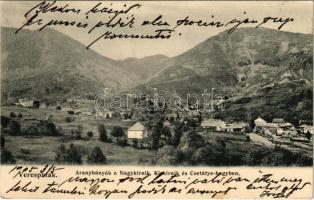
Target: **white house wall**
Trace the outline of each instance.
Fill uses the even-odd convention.
[[[128,138],[131,139],[143,139],[144,133],[143,131],[128,131]]]

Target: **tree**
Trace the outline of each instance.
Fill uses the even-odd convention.
[[[6,163],[11,164],[16,162],[16,161],[13,156],[11,152],[5,149],[2,149],[1,152],[1,163]]]
[[[165,126],[166,127],[163,127],[161,131],[162,132],[162,136],[163,134],[164,136],[169,138],[170,136],[171,138],[171,132],[169,127]]]
[[[94,134],[93,133],[92,131],[88,131],[87,134],[87,136],[90,140],[92,138]]]
[[[61,162],[65,162],[67,158],[66,152],[66,148],[64,144],[61,144],[56,153],[56,155],[55,160]]]
[[[111,135],[114,137],[120,137],[124,136],[124,131],[122,127],[118,126],[114,126],[111,132]]]
[[[11,120],[8,125],[10,133],[10,134],[15,135],[19,135],[20,133],[20,125],[17,121],[13,120]]]
[[[151,145],[151,149],[158,149],[160,145],[160,140],[161,136],[160,129],[156,126],[155,126],[152,131],[152,132],[149,136],[150,143]]]
[[[54,123],[46,120],[43,120],[38,123],[33,123],[26,127],[25,131],[25,134],[30,135],[38,135],[55,136],[59,136],[60,134],[59,130],[56,127]]]
[[[75,135],[76,139],[81,139],[82,138],[82,134],[83,128],[81,125],[78,125],[75,131]]]
[[[169,165],[173,166],[174,165],[178,165],[180,164],[182,155],[181,155],[180,151],[178,151],[175,147],[167,145],[165,145],[165,146],[159,149],[157,153],[157,164],[162,165]]]
[[[10,119],[9,118],[5,116],[1,116],[1,125],[4,129],[5,128],[7,127],[9,122],[10,122]]]
[[[214,160],[215,162],[213,153],[212,148],[211,146],[207,144],[206,146],[202,147],[199,148],[194,151],[191,157],[191,163],[194,164],[199,164],[212,165],[216,164],[214,162]]]
[[[54,123],[46,120],[42,120],[44,121],[40,121],[40,123],[38,125],[38,129],[41,134],[49,136],[58,136],[59,134],[59,133]]]
[[[103,124],[99,124],[97,128],[99,133],[99,140],[103,142],[107,142],[108,140],[107,132],[104,125]]]
[[[87,162],[93,164],[105,164],[106,162],[106,158],[102,151],[99,147],[94,147],[94,148],[91,153],[87,158]]]
[[[76,146],[73,145],[73,143],[71,143],[68,150],[67,151],[67,161],[74,164],[76,163],[78,164],[82,163],[81,156]]]
[[[5,138],[1,136],[1,148],[3,149],[5,146]]]
[[[47,127],[45,127],[47,135],[52,136],[58,135],[58,132],[54,123],[50,122],[46,122],[45,125]]]
[[[77,147],[72,144],[74,143],[71,143],[68,149],[62,144],[58,149],[56,153],[56,161],[63,163],[77,164],[81,164],[82,163],[81,156],[80,152],[79,152]]]
[[[191,148],[195,149],[201,147],[205,145],[205,141],[203,137],[199,134],[194,132],[195,131],[190,131],[192,132],[186,132],[182,137],[180,141],[179,148]]]
[[[17,116],[18,119],[22,119],[23,115],[19,112]]]
[[[10,118],[13,119],[17,118],[16,117],[16,114],[13,112],[10,113]]]
[[[171,136],[172,136],[170,128],[166,126],[164,126],[161,131],[162,137],[163,135],[163,139],[165,143],[165,144],[170,145],[172,144]]]
[[[173,146],[177,147],[179,145],[180,141],[181,138],[183,133],[182,134],[182,130],[183,124],[179,122],[180,123],[177,123],[175,127],[175,131],[172,141]]]

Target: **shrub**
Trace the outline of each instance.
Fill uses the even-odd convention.
[[[25,134],[30,135],[40,135],[39,126],[38,124],[32,124],[28,126],[24,131]]]
[[[24,134],[31,135],[37,135],[54,136],[58,136],[60,135],[60,131],[58,130],[57,129],[54,123],[46,120],[44,120],[37,123],[33,123],[25,128],[24,133]]]
[[[122,136],[124,137],[115,137],[112,139],[114,144],[118,145],[123,147],[127,145],[127,141],[126,137]]]
[[[120,137],[124,136],[124,131],[122,127],[118,126],[114,126],[111,132],[111,135],[114,137]]]
[[[52,136],[58,136],[59,134],[59,133],[54,123],[49,121],[44,120],[46,121],[41,121],[38,126],[39,126],[39,130],[43,135]]]
[[[56,157],[55,160],[62,163],[79,164],[81,164],[82,163],[81,156],[76,146],[75,146],[71,143],[68,149],[62,144],[58,149],[56,153]]]
[[[99,140],[103,142],[108,142],[107,132],[104,125],[103,124],[99,124],[97,128],[99,133]]]
[[[68,111],[68,114],[73,115],[76,113],[73,111]]]
[[[106,162],[106,158],[102,151],[99,147],[94,147],[94,148],[91,153],[87,158],[87,162],[93,164],[105,164]]]
[[[65,122],[69,123],[75,120],[72,119],[74,118],[69,117],[65,117]]]
[[[88,131],[87,134],[87,136],[90,140],[92,138],[94,134],[93,133],[92,131]]]

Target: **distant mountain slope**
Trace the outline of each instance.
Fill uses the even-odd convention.
[[[105,87],[112,88],[116,90],[120,90],[134,84],[135,77],[129,76],[125,76],[121,77],[125,72],[116,61],[110,59],[100,55],[92,50],[86,50],[82,44],[59,32],[49,29],[39,32],[32,32],[28,30],[23,30],[14,35],[15,29],[1,27],[1,41],[2,45],[1,50],[1,68],[2,91],[13,97],[19,96],[42,97],[44,96],[48,98],[55,97],[61,98],[72,96],[82,96],[102,92]]]
[[[206,89],[215,88],[215,94],[220,94],[229,97],[226,111],[216,113],[216,118],[250,121],[259,115],[270,121],[274,117],[282,117],[295,123],[300,119],[304,119],[312,121],[313,117],[312,113],[313,107],[313,36],[308,34],[294,33],[278,31],[264,28],[257,29],[253,28],[242,28],[228,36],[226,31],[210,38],[184,53],[169,60],[164,68],[149,79],[146,84],[134,88],[135,92],[151,93],[153,88],[157,88],[160,94],[171,95],[175,94],[180,95],[185,98],[187,94],[200,94]]]
[[[170,59],[169,57],[162,55],[152,55],[154,56],[149,56],[142,58],[138,59],[136,58],[129,58],[122,60],[118,61],[122,68],[124,70],[129,73],[133,74],[138,77],[139,81],[138,83],[141,84],[147,79],[152,76],[157,72],[167,66],[163,65]]]
[[[184,53],[169,60],[164,68],[149,79],[148,87],[157,87],[162,84],[162,88],[168,88],[164,85],[168,83],[170,87],[177,85],[177,90],[189,90],[193,91],[200,87],[209,89],[212,87],[218,88],[220,92],[234,92],[253,93],[259,88],[282,81],[288,78],[292,80],[306,79],[312,81],[312,66],[305,66],[292,59],[296,56],[300,59],[306,59],[301,62],[311,62],[312,42],[312,35],[284,32],[263,28],[258,29],[252,28],[242,28],[230,35],[224,32],[210,38]],[[191,84],[191,88],[183,82],[189,83],[200,80],[200,84]],[[302,56],[307,58],[300,58]]]

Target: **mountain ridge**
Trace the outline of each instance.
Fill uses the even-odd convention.
[[[232,96],[231,101],[248,97],[252,98],[251,102],[239,106],[258,110],[266,105],[258,100],[270,101],[272,97],[281,99],[286,95],[299,100],[291,104],[292,109],[291,113],[303,106],[308,110],[313,105],[298,98],[312,90],[313,79],[312,56],[312,35],[279,31],[263,28],[258,29],[242,28],[229,35],[225,31],[203,41],[194,47],[177,56],[170,58],[163,55],[156,55],[139,58],[128,58],[120,60],[114,60],[103,56],[92,50],[86,51],[85,47],[77,41],[61,33],[48,29],[44,32],[37,33],[25,30],[14,36],[14,29],[1,28],[2,55],[1,59],[2,71],[1,75],[3,96],[18,98],[28,97],[42,99],[46,101],[59,101],[66,98],[77,97],[92,98],[97,94],[103,93],[104,88],[112,88],[114,93],[119,93],[124,91],[146,93],[152,92],[154,87],[166,95],[177,94],[183,96],[189,93],[196,93],[200,94],[206,89],[215,88],[215,92],[226,96]],[[287,107],[275,108],[272,104],[272,109],[280,112]],[[238,106],[230,105],[231,110],[238,109]],[[272,91],[283,94],[268,94]],[[299,94],[296,98],[294,94]],[[302,114],[306,116],[310,113]]]

